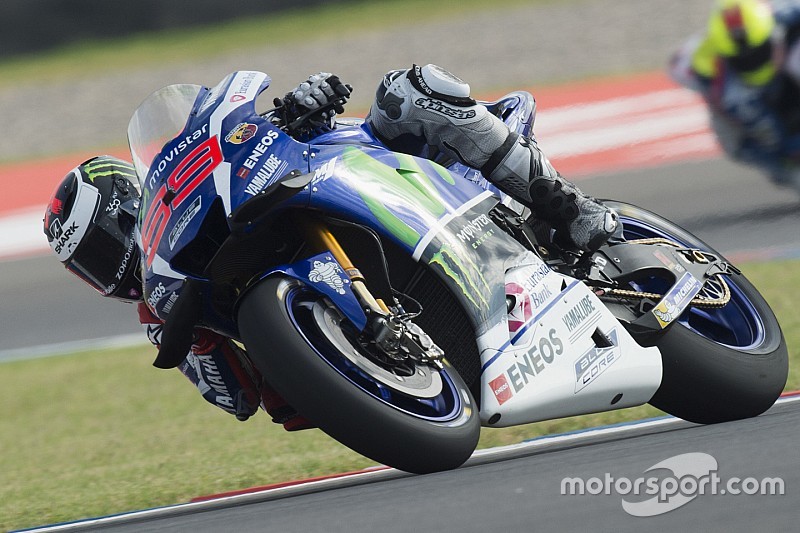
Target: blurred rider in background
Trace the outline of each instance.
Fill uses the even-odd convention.
[[[532,139],[512,132],[504,123],[471,97],[469,85],[436,65],[414,66],[408,69],[391,71],[381,80],[366,123],[381,142],[393,150],[418,155],[440,152],[480,171],[501,190],[528,207],[553,229],[559,243],[578,252],[593,251],[620,229],[615,211],[586,195],[559,175]],[[100,156],[84,162],[69,173],[58,186],[45,212],[44,231],[54,252],[67,269],[103,295],[138,304],[139,319],[153,345],[160,345],[162,323],[143,300],[140,250],[134,235],[140,200],[135,170],[132,164],[110,156]],[[206,400],[245,421],[261,407],[289,431],[314,427],[282,399],[250,363],[243,349],[231,340],[205,328],[196,328],[192,348],[178,368],[199,390]],[[334,127],[332,105],[336,101],[335,112],[343,112],[342,104],[350,95],[351,88],[329,73],[320,73],[311,76],[279,101],[269,120],[298,139]],[[314,127],[300,127],[307,118]]]
[[[691,37],[671,59],[670,74],[679,83],[701,93],[710,111],[712,127],[724,151],[734,160],[759,167],[777,184],[791,186],[800,190],[800,0],[716,0],[705,32]]]

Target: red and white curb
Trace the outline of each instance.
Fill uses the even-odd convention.
[[[545,110],[538,118],[535,131],[541,147],[562,173],[573,176],[646,167],[691,159],[711,157],[719,153],[715,138],[708,128],[708,115],[705,107],[695,95],[684,89],[674,88],[637,95],[620,97],[593,103],[586,103]]]
[[[41,207],[30,208],[0,215],[0,260],[26,257],[44,254],[50,249],[43,231],[43,220],[45,208],[43,204]]]

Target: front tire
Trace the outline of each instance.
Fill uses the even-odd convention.
[[[662,384],[649,403],[660,409],[685,420],[706,424],[746,418],[761,414],[772,406],[783,390],[788,374],[788,350],[779,324],[769,306],[754,286],[742,274],[732,274],[727,280],[732,292],[731,301],[720,310],[703,310],[690,307],[655,343],[662,353],[663,369]],[[619,213],[626,239],[665,237],[682,245],[720,254],[691,233],[674,223],[647,210],[622,202],[604,201]]]
[[[441,372],[427,366],[417,366],[402,380],[364,356],[364,349],[355,342],[348,323],[328,299],[299,282],[280,277],[271,277],[260,282],[245,295],[239,307],[238,322],[241,335],[252,360],[274,388],[296,409],[330,436],[357,452],[383,464],[414,473],[426,473],[456,468],[469,458],[476,446],[480,432],[480,423],[475,403],[467,387],[455,371],[447,363]]]

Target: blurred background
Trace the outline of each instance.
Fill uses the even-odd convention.
[[[23,29],[25,47],[0,45],[4,68],[0,84],[0,112],[4,126],[0,143],[0,161],[17,161],[38,156],[124,145],[127,122],[134,109],[149,93],[165,85],[178,82],[212,85],[233,70],[263,70],[272,76],[275,90],[269,96],[280,96],[310,73],[331,70],[356,87],[351,108],[366,110],[380,76],[389,69],[430,62],[443,65],[470,83],[477,94],[596,77],[663,69],[669,55],[689,33],[703,27],[708,10],[706,3],[689,0],[586,0],[485,3],[474,0],[433,2],[387,0],[364,2],[330,1],[314,8],[311,1],[291,2],[202,1],[140,2],[73,0],[6,0],[0,4],[3,40]],[[256,4],[265,14],[253,14]]]
[[[196,0],[192,2],[164,2],[157,0],[140,0],[134,3],[121,0],[6,0],[0,6],[0,49],[7,55],[29,55],[51,50],[77,42],[107,39],[123,39],[146,32],[168,31],[280,12],[287,9],[304,9],[324,2],[320,0],[296,0],[292,2],[277,0],[262,0],[255,2],[244,0],[229,0],[223,3],[216,0]],[[329,5],[337,0],[329,0]]]
[[[705,112],[688,92],[673,87],[664,74],[668,58],[690,33],[703,29],[710,5],[692,0],[628,0],[508,1],[498,4],[473,0],[426,2],[418,0],[348,1],[178,1],[4,0],[0,10],[0,237],[9,251],[0,262],[0,350],[17,350],[10,355],[29,354],[29,347],[57,343],[137,334],[138,328],[132,308],[102,298],[66,274],[54,258],[49,257],[40,222],[48,197],[63,175],[86,158],[103,153],[126,157],[126,130],[129,117],[143,99],[154,90],[171,83],[198,83],[211,87],[233,70],[263,70],[274,79],[263,103],[282,95],[313,72],[331,71],[356,88],[347,113],[364,116],[383,72],[417,63],[441,64],[470,83],[474,96],[488,99],[520,87],[534,93],[539,104],[536,135],[556,166],[591,194],[631,201],[682,221],[727,251],[760,247],[762,231],[749,220],[748,213],[775,225],[779,242],[786,243],[784,216],[794,216],[795,200],[747,169],[714,158],[698,167],[654,165],[682,158],[687,149],[653,143],[666,127],[703,136],[701,155],[717,154],[706,130]],[[657,77],[658,101],[645,95],[594,117],[571,111],[571,130],[592,127],[591,135],[555,135],[556,108],[572,99],[614,99],[607,87],[635,86],[642,77]],[[610,154],[596,153],[591,164],[574,173],[563,155],[592,153],[610,142],[618,145],[650,139],[649,152],[637,151],[639,163],[650,170],[616,172]],[[639,114],[643,102],[661,114],[655,119],[619,124],[618,116]],[[731,227],[731,216],[741,223],[741,231]],[[711,197],[720,213],[709,212]],[[697,144],[693,137],[681,142]]]

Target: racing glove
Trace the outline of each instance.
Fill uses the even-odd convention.
[[[286,94],[282,100],[275,98],[276,110],[281,119],[282,127],[291,135],[300,140],[304,140],[329,130],[333,128],[333,117],[344,112],[344,106],[353,91],[351,86],[342,82],[339,77],[330,73],[321,72],[312,75],[293,90]]]
[[[334,111],[341,114],[344,110],[343,105],[340,101],[342,97],[346,98],[350,96],[352,89],[349,85],[342,83],[339,77],[330,73],[321,72],[312,75],[286,96],[302,111],[311,111],[323,108],[330,104],[334,106]]]

